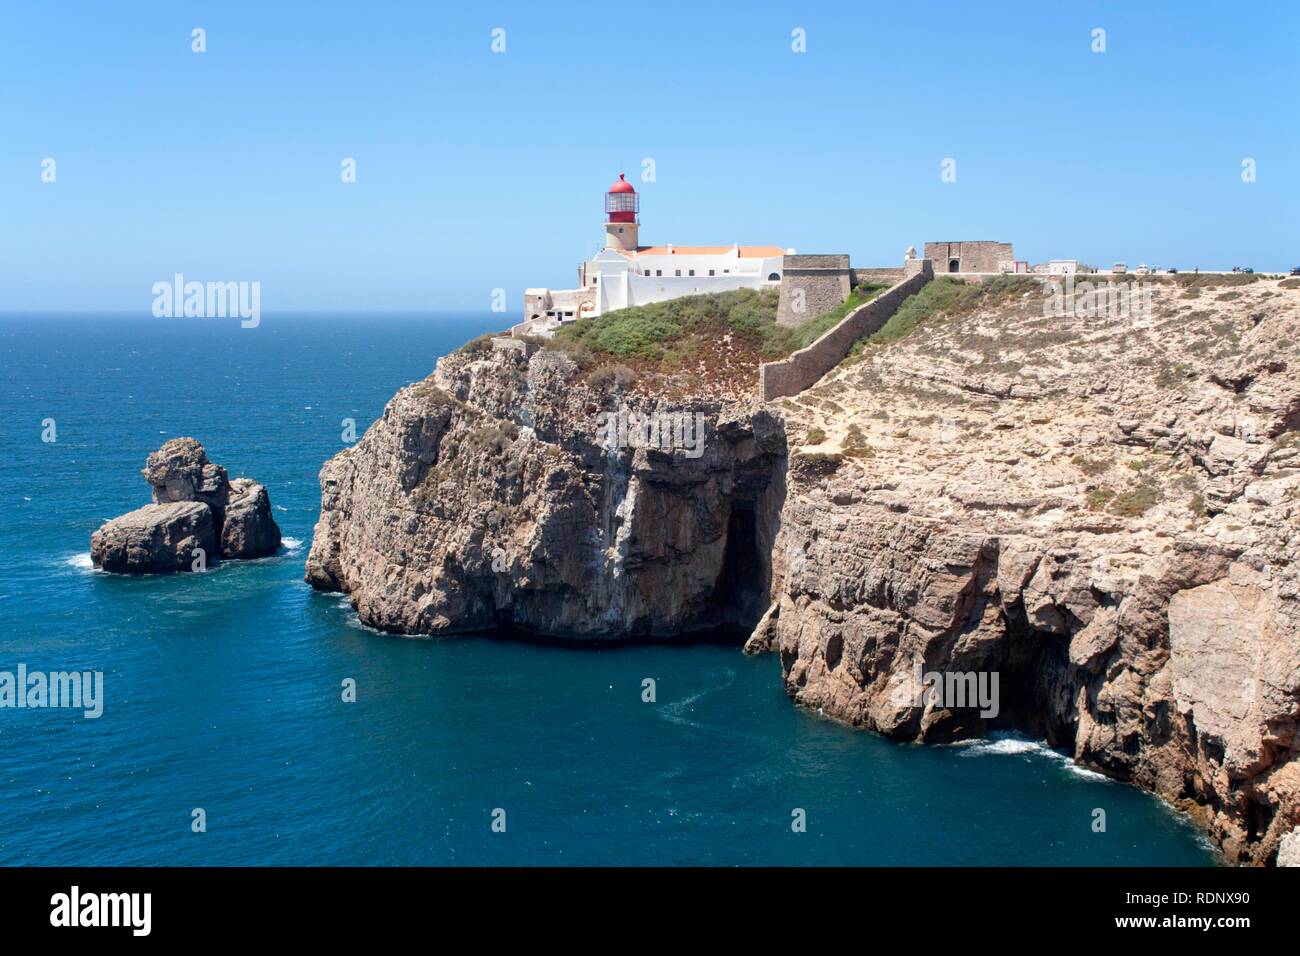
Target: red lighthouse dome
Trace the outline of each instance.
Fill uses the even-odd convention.
[[[607,192],[605,202],[605,209],[609,222],[635,223],[639,207],[638,195],[632,185],[624,179],[625,174],[620,173],[618,181],[614,182]]]

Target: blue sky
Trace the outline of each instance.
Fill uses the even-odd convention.
[[[576,265],[602,242],[602,192],[622,168],[642,193],[642,242],[779,244],[806,252],[850,252],[855,265],[895,265],[906,247],[941,238],[1013,241],[1019,258],[1265,269],[1300,266],[1300,3],[763,3],[544,4],[533,3],[6,2],[0,16],[0,309],[149,309],[152,284],[182,271],[188,279],[261,281],[263,309],[489,309],[493,288],[505,288],[512,316],[527,285],[572,286]],[[340,182],[343,158],[357,160],[357,183]],[[192,28],[207,30],[207,53],[191,52]],[[957,182],[940,182],[943,159],[956,159]],[[56,159],[57,182],[40,182],[44,158]],[[1242,159],[1256,160],[1257,182],[1242,183]],[[1106,30],[1106,53],[1091,52],[1093,28]],[[491,52],[492,29],[505,29],[506,52]],[[793,29],[806,30],[807,52],[791,51]],[[643,159],[655,160],[656,182],[640,182]]]

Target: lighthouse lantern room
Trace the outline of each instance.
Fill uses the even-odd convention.
[[[625,174],[620,173],[617,181],[611,185],[605,196],[606,228],[606,241],[605,248],[625,252],[637,252],[639,225],[637,215],[639,209],[639,198],[633,186],[625,180]]]

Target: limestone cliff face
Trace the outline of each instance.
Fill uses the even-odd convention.
[[[1161,283],[1145,317],[1043,317],[1040,293],[990,295],[985,307],[934,319],[900,343],[873,350],[783,407],[792,444],[790,482],[773,563],[776,600],[748,646],[778,649],[788,693],[802,705],[903,740],[941,741],[1011,725],[1042,734],[1086,765],[1154,792],[1197,816],[1232,861],[1267,862],[1300,818],[1300,593],[1300,362],[1300,291],[1266,281],[1229,289]],[[997,674],[1001,700],[996,716],[929,691],[917,674]]]
[[[1201,278],[1155,282],[1151,308],[1134,315],[1044,316],[1041,289],[1004,282],[927,320],[908,337],[835,371],[807,393],[765,407],[738,401],[666,402],[601,384],[558,353],[460,352],[441,361],[433,377],[400,391],[360,442],[325,465],[321,509],[306,576],[318,588],[346,591],[364,622],[387,631],[428,635],[500,627],[579,641],[680,635],[729,625],[752,629],[748,650],[777,650],[785,687],[794,700],[830,717],[905,740],[943,741],[1012,726],[1042,735],[1086,765],[1154,792],[1198,817],[1231,861],[1271,862],[1300,820],[1300,364],[1300,289],[1273,280],[1237,285]],[[704,412],[707,423],[703,454],[603,447],[598,415],[628,404],[635,410]],[[997,677],[996,709],[926,692],[933,675]]]
[[[779,418],[752,404],[691,402],[669,406],[609,385],[592,384],[560,353],[545,350],[526,358],[512,351],[489,351],[445,356],[429,379],[401,390],[358,444],[334,457],[321,471],[322,509],[307,564],[307,580],[319,589],[346,591],[365,624],[403,634],[441,634],[501,627],[534,635],[572,640],[668,637],[727,626],[750,629],[769,602],[766,566],[784,493],[785,437]],[[604,413],[627,411],[701,415],[704,426],[702,453],[693,458],[679,447],[607,447]]]

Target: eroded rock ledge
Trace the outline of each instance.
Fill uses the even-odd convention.
[[[315,588],[346,591],[363,622],[378,629],[405,634],[457,633],[499,627],[542,637],[567,640],[665,638],[729,626],[747,633],[769,602],[768,560],[784,495],[785,438],[780,419],[755,404],[698,401],[677,405],[627,393],[613,383],[591,384],[561,352],[492,351],[446,355],[430,378],[401,390],[358,444],[331,459],[321,471],[322,507],[305,574]],[[625,412],[703,415],[703,454],[690,458],[681,448],[606,447],[603,414]]]
[[[142,475],[152,488],[152,503],[107,522],[91,536],[92,564],[107,571],[130,574],[188,572],[215,560],[253,558],[274,554],[281,544],[280,530],[274,520],[268,494],[263,486],[247,478],[229,479],[225,469],[209,461],[202,445],[193,438],[176,438],[148,456]]]

